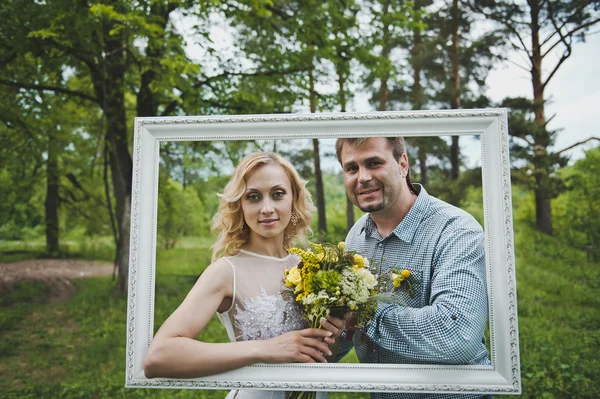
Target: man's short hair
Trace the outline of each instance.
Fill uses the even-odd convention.
[[[405,142],[404,138],[400,136],[394,137],[386,137],[387,140],[392,149],[392,153],[395,160],[399,161],[402,154],[406,152]],[[369,138],[340,138],[336,140],[336,152],[338,160],[342,165],[341,154],[344,143],[347,143],[351,145],[357,145],[359,146],[366,142]]]

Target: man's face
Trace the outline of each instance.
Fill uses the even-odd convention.
[[[391,209],[401,197],[403,190],[407,188],[404,178],[408,167],[407,154],[403,154],[399,162],[394,159],[391,147],[386,138],[382,137],[368,139],[360,145],[352,145],[346,142],[342,146],[341,157],[344,179],[344,183],[348,195],[352,202],[364,212],[374,213],[379,211]]]

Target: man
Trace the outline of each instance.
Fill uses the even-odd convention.
[[[344,181],[348,196],[354,204],[367,214],[360,218],[347,235],[346,243],[348,250],[356,250],[386,271],[393,267],[409,270],[412,293],[405,281],[396,290],[401,304],[380,304],[370,325],[361,331],[346,330],[341,337],[339,359],[354,346],[359,360],[365,363],[490,365],[484,338],[484,331],[488,316],[488,309],[483,231],[478,222],[469,214],[428,194],[422,186],[412,184],[409,175],[409,167],[403,137],[378,137],[363,139],[351,138],[337,139],[336,152],[343,169]],[[482,395],[373,393],[372,398],[415,398],[456,399],[478,398]],[[329,317],[329,322],[341,329],[345,327],[345,322]],[[379,282],[391,289],[391,282]]]

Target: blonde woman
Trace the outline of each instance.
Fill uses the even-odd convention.
[[[299,264],[298,256],[286,252],[295,240],[303,239],[312,221],[313,204],[305,183],[291,164],[277,154],[260,152],[248,155],[238,165],[220,197],[219,211],[213,219],[212,230],[219,235],[213,247],[212,262],[202,274],[183,302],[159,329],[151,344],[144,366],[146,377],[190,378],[215,374],[257,363],[326,362],[325,357],[332,354],[327,344],[332,344],[340,332],[307,328],[295,304],[285,300],[280,294],[284,270]],[[194,339],[204,329],[215,312],[227,331],[231,343],[205,343]],[[229,396],[237,399],[258,398],[284,398],[285,392],[246,391],[231,391]]]

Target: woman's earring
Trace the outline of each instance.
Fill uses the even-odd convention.
[[[245,227],[245,223],[246,222],[242,221],[241,229],[243,230]]]
[[[297,223],[298,223],[299,217],[298,213],[295,211],[293,211],[291,215],[291,222],[293,227],[296,227]]]

